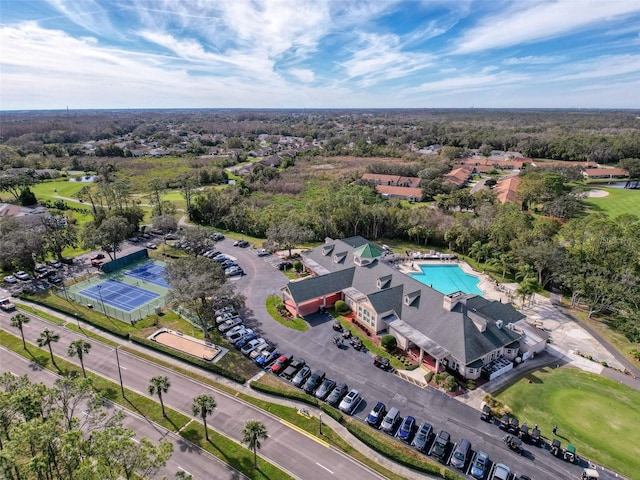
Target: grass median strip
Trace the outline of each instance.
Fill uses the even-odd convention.
[[[169,430],[196,444],[251,479],[259,480],[280,479],[289,480],[291,476],[266,460],[259,458],[258,462],[259,470],[254,470],[253,465],[253,453],[239,444],[225,436],[209,429],[210,442],[205,442],[203,425],[193,422],[189,424],[191,418],[170,408],[165,408],[168,417],[163,417],[160,405],[151,399],[125,388],[125,397],[122,397],[119,385],[91,372],[87,372],[87,377],[91,379],[96,390],[108,400],[151,420]],[[42,367],[62,375],[81,375],[79,367],[58,356],[54,356],[57,365],[51,365],[51,358],[47,352],[29,343],[27,351],[22,348],[22,339],[0,329],[0,344]]]
[[[16,300],[15,304],[22,310],[40,317],[54,324],[59,325],[63,325],[65,322],[65,320],[55,316],[29,305],[23,303]]]

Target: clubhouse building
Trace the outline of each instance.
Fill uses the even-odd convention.
[[[460,292],[445,295],[399,271],[383,248],[361,237],[352,237],[343,240],[326,239],[325,244],[302,254],[302,261],[310,277],[289,283],[280,289],[284,304],[293,315],[304,317],[343,300],[352,309],[353,320],[369,337],[390,333],[397,339],[398,347],[412,354],[419,362],[434,365],[437,372],[446,367],[467,379],[477,379],[484,370],[489,376],[498,369],[511,369],[516,358],[521,360],[544,349],[544,340],[531,341],[532,336],[525,342],[527,329],[514,325],[526,317],[511,305]]]

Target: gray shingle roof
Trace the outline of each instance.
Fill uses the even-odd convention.
[[[417,330],[412,336],[420,340],[420,344],[430,345],[432,349],[437,345],[448,351],[462,363],[468,364],[496,349],[512,343],[520,338],[519,334],[505,327],[509,324],[525,317],[510,305],[488,300],[480,296],[467,297],[466,304],[459,304],[450,312],[443,308],[444,295],[397,270],[393,266],[377,259],[366,266],[354,266],[354,250],[370,242],[361,237],[353,237],[342,240],[328,239],[327,243],[304,254],[303,259],[308,266],[322,275],[290,284],[290,291],[296,302],[306,301],[350,287],[366,295],[375,310],[379,313],[394,311],[402,322],[403,329],[412,328]],[[340,263],[335,263],[332,254],[322,255],[331,247],[332,252],[347,253]],[[473,321],[472,315],[486,322],[486,329],[482,333]],[[391,276],[391,280],[384,283],[383,288],[378,287],[378,279]],[[411,296],[409,305],[402,303],[405,295]],[[500,329],[495,325],[499,318],[505,325]]]

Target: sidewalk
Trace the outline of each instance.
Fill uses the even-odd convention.
[[[251,389],[248,382],[242,385],[204,370],[152,349],[148,349],[140,345],[110,334],[78,319],[40,305],[21,300],[22,303],[27,304],[71,324],[80,324],[83,330],[88,330],[104,338],[126,346],[132,350],[140,352],[167,362],[176,363],[182,369],[209,378],[214,381],[243,393],[259,399],[298,409],[303,408],[309,411],[313,416],[318,417],[322,412],[319,408],[286,399],[282,397],[269,395]],[[440,478],[415,471],[394,462],[365,445],[356,438],[343,426],[325,413],[322,417],[323,424],[335,431],[346,443],[375,462],[391,471],[408,479],[419,478]],[[334,447],[328,447],[337,451],[341,451]],[[320,436],[318,442],[323,442]],[[253,378],[260,378],[260,374]]]

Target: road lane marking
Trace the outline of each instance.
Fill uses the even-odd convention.
[[[282,419],[280,419],[280,423],[281,423],[295,430],[311,439],[324,446],[327,448],[330,448],[330,444],[327,442],[318,438],[317,437],[289,422]]]
[[[127,370],[127,368],[123,366],[121,366],[119,367],[123,370]]]
[[[332,471],[328,468],[321,464],[317,462],[316,461],[316,465],[317,465],[325,470],[331,474],[334,475],[334,472]]]
[[[183,471],[188,476],[192,476],[189,472],[182,467],[180,466],[178,466],[178,469]]]

